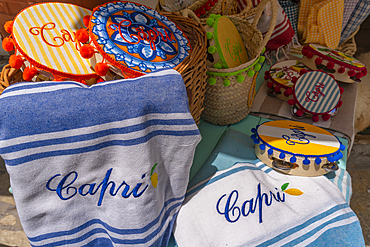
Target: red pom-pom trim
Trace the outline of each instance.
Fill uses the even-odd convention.
[[[319,116],[317,115],[313,115],[312,118],[313,123],[314,122],[318,122],[319,120]]]
[[[338,69],[338,73],[342,74],[343,73],[345,72],[345,68],[343,67],[342,67]]]
[[[109,67],[106,63],[100,62],[101,63],[97,63],[94,68],[96,74],[100,76],[105,76],[107,74]]]
[[[328,74],[331,78],[335,80],[335,76],[332,74]]]
[[[306,46],[302,48],[302,54],[303,56],[307,56],[308,52],[307,47]]]
[[[336,107],[338,108],[342,106],[343,105],[343,101],[341,100],[340,99]]]
[[[4,24],[4,28],[6,32],[11,34],[12,33],[13,25],[14,22],[12,21],[8,21]]]
[[[90,59],[94,54],[95,53],[94,49],[91,45],[87,44],[84,44],[80,49],[80,53],[82,57],[86,59]]]
[[[367,74],[367,69],[365,68],[362,72],[365,77]]]
[[[302,75],[308,72],[307,71],[306,69],[301,69],[300,71],[300,75]]]
[[[315,60],[315,64],[318,65],[320,65],[322,63],[322,59],[319,57],[318,56]]]
[[[268,75],[265,75],[264,78],[266,80],[270,78]]]
[[[307,54],[307,58],[309,58],[309,59],[313,57],[313,53],[312,52],[308,52]]]
[[[14,46],[13,41],[11,38],[7,37],[5,37],[2,42],[2,47],[5,51],[10,52],[10,51],[14,50]]]
[[[343,94],[344,90],[344,88],[343,87],[339,87],[340,91],[340,94]]]
[[[274,90],[276,93],[280,92],[280,87],[276,86],[275,85]]]
[[[16,69],[20,69],[21,68],[23,64],[23,60],[21,56],[19,55],[11,55],[9,58],[9,64],[12,68]]]
[[[333,69],[335,65],[333,62],[328,62],[326,66],[328,69]]]
[[[287,88],[285,92],[287,95],[288,96],[293,94],[293,92],[292,88],[288,88],[288,90]]]
[[[36,68],[32,67],[26,67],[23,72],[23,79],[26,81],[31,81],[34,76],[38,73],[38,70]]]
[[[304,112],[300,109],[296,111],[295,115],[299,117],[303,116]]]
[[[286,102],[290,105],[295,105],[295,103],[296,103],[294,99],[290,99]]]
[[[357,79],[361,79],[364,75],[363,76],[363,72],[358,72],[357,74],[356,72],[356,77]]]
[[[89,24],[91,17],[90,15],[87,15],[83,17],[83,22],[86,28],[87,27],[89,26]]]
[[[349,76],[351,77],[355,76],[356,72],[354,70],[350,70],[348,73]]]
[[[267,86],[270,88],[274,87],[273,86],[273,84],[270,80],[268,83],[267,81]]]
[[[293,76],[291,80],[294,85],[297,81],[299,79],[295,76]]]
[[[326,113],[322,115],[322,119],[325,121],[328,121],[330,118],[330,114]]]
[[[76,31],[76,38],[79,42],[84,43],[88,42],[89,40],[89,35],[87,31],[85,30],[87,29],[80,29]]]

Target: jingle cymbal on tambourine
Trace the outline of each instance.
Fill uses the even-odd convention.
[[[342,152],[346,147],[333,135],[329,132],[319,127],[309,124],[296,121],[284,120],[277,120],[263,123],[252,129],[252,138],[255,144],[255,152],[258,158],[268,166],[283,173],[292,175],[305,176],[319,176],[338,169],[338,162],[343,156]]]

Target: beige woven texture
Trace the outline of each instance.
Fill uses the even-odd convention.
[[[246,20],[249,16],[247,11],[240,15],[232,15],[228,16],[238,30],[244,42],[246,48],[249,54],[252,59],[246,63],[234,68],[222,69],[208,68],[208,72],[219,73],[211,76],[216,77],[216,85],[211,85],[207,84],[204,105],[204,110],[202,114],[202,118],[210,123],[220,125],[226,125],[235,123],[241,120],[247,116],[251,109],[251,102],[255,94],[253,84],[254,80],[257,75],[253,77],[247,77],[248,70],[244,71],[240,74],[246,78],[242,83],[237,82],[237,72],[249,67],[258,59],[269,39],[275,27],[277,15],[277,5],[275,0],[263,0],[258,6],[250,11],[254,18],[252,25]],[[268,3],[271,3],[272,16],[270,26],[264,38],[257,28],[258,21]],[[222,84],[226,78],[230,81],[230,85],[226,87]],[[231,73],[236,75],[226,76]]]
[[[202,112],[204,108],[203,104],[205,96],[207,74],[206,73],[207,69],[206,64],[206,54],[207,44],[206,33],[202,25],[200,25],[195,19],[198,19],[193,12],[190,11],[183,14],[186,16],[181,16],[172,12],[161,12],[161,14],[166,16],[178,26],[189,39],[192,49],[190,55],[177,66],[174,69],[178,71],[183,77],[186,88],[188,92],[189,106],[190,111],[196,123],[199,124]]]
[[[8,64],[3,67],[0,77],[0,95],[4,90],[5,88],[14,83],[22,81],[22,73],[20,70],[12,68],[9,64]]]

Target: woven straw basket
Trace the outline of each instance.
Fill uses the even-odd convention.
[[[161,14],[166,16],[180,28],[188,38],[191,44],[192,50],[190,54],[181,64],[174,68],[176,70],[182,75],[188,92],[189,106],[190,111],[196,123],[199,124],[200,119],[203,108],[203,102],[205,97],[206,83],[207,77],[206,72],[207,68],[206,63],[207,42],[206,33],[202,25],[201,25],[196,21],[191,18],[197,18],[193,12],[189,11],[182,16],[176,14],[172,12],[161,12]]]
[[[210,14],[231,15],[235,13],[236,13],[237,7],[237,1],[235,0],[198,0],[193,3],[184,9],[183,10],[175,11],[173,12],[179,15],[182,15],[182,11],[186,9],[191,11],[195,13],[197,17],[201,18],[205,18],[209,16]],[[161,5],[159,0],[157,4],[156,9],[158,11],[164,11]]]
[[[14,83],[22,81],[22,74],[21,70],[12,68],[9,64],[8,64],[3,67],[3,68],[0,75],[0,95],[4,90],[5,88]]]
[[[249,72],[252,70],[258,71],[261,66],[257,63],[265,61],[259,56],[263,51],[275,27],[277,14],[277,5],[275,0],[263,0],[253,11],[254,19],[251,25],[247,20],[234,16],[229,16],[229,18],[234,24],[238,30],[244,42],[246,48],[252,59],[246,63],[234,68],[223,69],[207,68],[208,81],[212,77],[216,79],[216,83],[212,85],[207,84],[204,105],[204,110],[202,114],[203,119],[213,124],[222,125],[226,125],[235,123],[246,117],[250,112],[255,92],[254,84],[258,73],[256,74]],[[265,7],[270,1],[272,12],[272,18],[269,29],[263,39],[261,32],[257,28],[258,21]],[[238,77],[245,78],[243,82],[238,82]],[[229,84],[229,86],[224,86],[225,79]]]

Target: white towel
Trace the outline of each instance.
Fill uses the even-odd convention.
[[[189,111],[186,89],[181,75],[173,69],[149,74],[135,79],[102,82],[89,87],[76,82],[52,82],[18,83],[7,88],[0,97],[0,153],[5,162],[20,219],[25,232],[33,246],[167,246],[175,218],[184,198],[195,148],[200,139],[199,131]]]
[[[289,176],[275,171],[258,160],[253,163],[238,163],[230,168],[217,172],[211,177],[188,189],[185,200],[176,219],[174,230],[174,237],[179,247],[188,246],[194,247],[217,246],[344,246],[361,246],[365,245],[359,221],[356,215],[349,207],[339,189],[324,176],[310,177]]]

